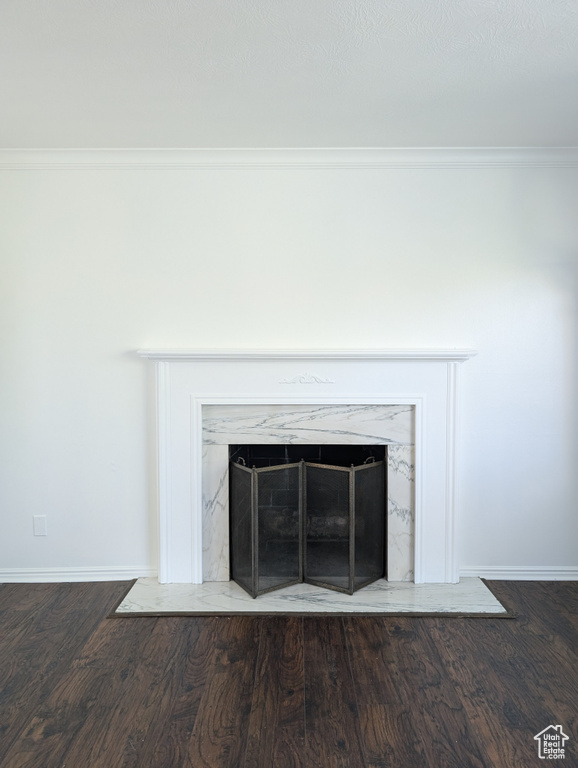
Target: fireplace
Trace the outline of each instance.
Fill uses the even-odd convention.
[[[385,575],[386,469],[387,446],[299,445],[231,445],[229,471],[229,530],[231,578],[253,597],[299,583],[306,583],[351,595]]]
[[[232,444],[375,444],[387,446],[387,578],[392,581],[452,583],[458,581],[455,532],[458,503],[458,369],[474,352],[467,350],[329,351],[222,351],[142,350],[139,354],[156,362],[159,579],[163,583],[196,583],[229,580],[228,446]]]

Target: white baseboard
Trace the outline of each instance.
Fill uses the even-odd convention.
[[[148,567],[120,566],[112,568],[103,567],[77,568],[0,569],[0,583],[28,583],[126,581],[142,577],[157,578],[157,570]],[[460,578],[484,578],[490,580],[549,581],[578,581],[578,567],[554,566],[550,567],[532,566],[468,566],[460,569]]]
[[[62,568],[0,569],[0,583],[31,583],[76,582],[119,581],[126,581],[141,577],[157,577],[157,571],[147,567],[120,566],[114,567]]]
[[[578,566],[553,566],[549,567],[537,566],[470,566],[460,569],[460,577],[477,577],[492,580],[547,581],[578,581]]]

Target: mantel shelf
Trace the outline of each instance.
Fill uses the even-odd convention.
[[[309,361],[313,360],[330,361],[410,361],[463,362],[478,354],[475,350],[469,349],[379,349],[357,350],[302,350],[289,349],[285,350],[257,349],[234,350],[220,349],[178,349],[140,349],[135,352],[141,357],[157,361],[182,361],[187,362],[220,361],[237,361],[298,360]]]

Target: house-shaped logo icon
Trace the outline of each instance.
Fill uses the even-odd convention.
[[[540,759],[556,759],[565,758],[565,753],[564,744],[570,738],[563,733],[561,725],[550,725],[533,737],[539,742],[538,753]]]

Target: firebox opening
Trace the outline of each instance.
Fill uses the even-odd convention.
[[[230,445],[230,549],[232,578],[253,596],[296,583],[304,582],[350,594],[385,575],[387,445]]]

